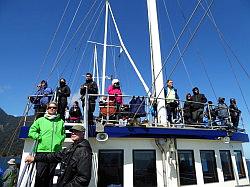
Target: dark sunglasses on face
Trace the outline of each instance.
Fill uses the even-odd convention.
[[[57,109],[57,107],[50,107],[49,105],[48,109]]]

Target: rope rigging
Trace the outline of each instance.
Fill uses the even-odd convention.
[[[202,0],[199,0],[197,4],[191,14],[189,18],[184,26],[181,31],[181,32],[178,37],[176,41],[170,51],[168,55],[165,59],[165,61],[164,61],[161,69],[158,74],[154,77],[154,80],[150,87],[150,90],[152,90],[152,89],[155,84],[156,80],[159,76],[166,64],[169,60],[173,52],[180,40],[187,28],[187,27],[191,21],[198,8],[200,3],[201,3]],[[164,88],[164,86],[160,92],[161,93]],[[158,94],[157,99],[159,96]]]
[[[164,5],[164,6],[167,16],[170,26],[172,34],[173,34],[174,40],[176,43],[176,34],[173,27],[172,22],[170,18],[169,12],[166,4],[165,0],[162,0]],[[188,71],[185,63],[183,57],[181,57],[181,61],[183,65],[189,81],[190,86],[193,87],[194,87],[192,82],[191,79],[190,75]],[[181,51],[178,43],[177,45],[177,49],[180,56],[181,56]]]
[[[239,59],[238,59],[236,54],[234,53],[232,49],[229,45],[227,41],[225,39],[223,35],[223,34],[218,27],[214,18],[210,9],[209,8],[209,12],[208,16],[213,24],[218,34],[224,51],[227,58],[227,60],[234,75],[235,80],[239,89],[244,102],[246,108],[249,114],[250,114],[250,110],[246,101],[246,99],[243,93],[243,91],[241,87],[237,76],[233,68],[233,66],[228,53],[226,47],[228,47],[230,51],[234,56],[235,57],[237,62],[239,62]],[[249,78],[248,74],[245,70],[244,72],[247,74],[248,78]],[[202,8],[204,9],[203,5],[201,3]],[[244,71],[244,67],[242,65],[243,69]]]
[[[45,56],[41,66],[40,67],[36,80],[36,82],[35,83],[39,81],[42,70],[43,69],[46,62],[49,54],[52,48],[52,46],[57,35],[59,29],[61,25],[62,21],[64,18],[66,12],[68,8],[70,1],[71,0],[68,0],[68,3],[67,3],[62,15],[59,22],[55,32],[54,33],[51,41]]]
[[[69,26],[66,33],[62,43],[60,47],[56,57],[54,61],[54,63],[52,67],[52,69],[48,77],[50,78],[51,75],[56,67],[57,62],[60,54],[65,42],[70,30],[71,30],[71,28],[75,20],[77,14],[81,5],[82,1],[83,0],[81,0],[78,5],[77,9],[76,10]]]
[[[76,78],[78,72],[82,61],[85,54],[87,48],[87,44],[86,44],[80,59],[78,64],[77,69],[75,72],[75,75],[73,79],[72,86],[74,85]],[[103,5],[100,12],[99,13],[99,14],[95,23],[94,24],[94,25],[88,38],[87,41],[90,40],[90,39],[92,36],[95,28],[99,20],[104,9],[105,5]],[[98,8],[101,7],[102,2],[100,3]],[[95,13],[97,13],[99,9],[98,10],[97,8]],[[95,17],[93,16],[91,20],[92,23],[92,19]],[[89,26],[90,22],[89,23],[87,27]],[[74,90],[76,86],[75,86],[73,90]],[[72,100],[72,97],[71,98]]]
[[[183,56],[187,50],[187,49],[191,43],[191,42],[193,39],[204,19],[208,13],[209,9],[212,5],[213,4],[213,0],[212,0],[209,6],[206,11],[203,15],[198,24],[194,30],[194,31],[190,37],[187,43],[182,52],[180,57],[178,59],[176,63],[172,69],[168,77],[168,79],[170,79],[172,75],[180,61]],[[163,87],[160,92],[162,92],[164,89],[164,87]],[[163,66],[164,67],[166,63],[164,63]],[[160,96],[158,95],[156,98],[157,98]]]
[[[200,51],[198,47],[196,54],[197,52],[197,55],[204,71],[207,78],[210,86],[215,97],[215,100],[217,100],[217,96],[213,85],[209,75],[207,71],[203,60],[201,56],[201,53],[198,51]],[[181,12],[181,14],[184,20],[186,20],[186,16],[185,15],[182,7],[179,0],[177,0],[177,3]],[[189,34],[191,35],[191,31],[192,30],[188,29]],[[203,8],[204,10],[205,12],[205,8]],[[202,7],[202,2],[201,5]]]

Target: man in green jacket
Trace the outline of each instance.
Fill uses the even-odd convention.
[[[64,125],[64,121],[60,118],[60,115],[57,115],[57,103],[51,101],[48,105],[47,110],[44,116],[44,117],[39,118],[34,122],[30,128],[29,133],[29,137],[33,139],[38,141],[36,152],[37,155],[45,155],[52,152],[57,152],[61,150],[62,148],[62,144],[66,136],[65,133]],[[35,187],[45,187],[43,186],[49,187],[53,185],[53,178],[55,173],[55,169],[57,164],[53,163],[36,162],[36,176]]]

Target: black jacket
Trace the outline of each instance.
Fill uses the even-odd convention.
[[[69,87],[66,85],[58,87],[57,91],[58,97],[58,101],[62,103],[67,103],[67,97],[69,97],[71,92]]]
[[[81,109],[78,107],[71,107],[69,111],[70,117],[74,117],[81,118],[82,116]]]
[[[196,94],[198,95],[194,95],[191,97],[191,101],[193,101],[193,103],[191,103],[191,108],[195,110],[202,109],[203,109],[205,105],[202,103],[206,103],[207,101],[207,99],[204,94]]]
[[[88,141],[84,139],[83,141],[79,143],[75,143],[71,144],[68,148],[66,148],[59,152],[55,153],[51,153],[44,155],[39,155],[35,156],[35,162],[46,162],[55,163],[61,162],[61,173],[59,177],[57,186],[60,187],[87,187],[89,184],[91,178],[92,158],[92,150]]]
[[[86,86],[88,89],[88,94],[98,94],[98,87],[95,81],[90,81],[92,82],[86,82],[82,85],[81,86],[80,88],[81,100],[84,100],[84,97],[86,93]],[[91,100],[95,100],[98,98],[95,96],[90,96],[89,99]]]

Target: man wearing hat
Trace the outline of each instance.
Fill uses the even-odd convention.
[[[7,170],[4,172],[2,180],[3,180],[3,187],[12,187],[16,185],[17,177],[17,170],[16,166],[15,159],[11,159],[7,162],[9,166]]]
[[[29,163],[34,162],[61,163],[60,174],[57,185],[58,187],[69,186],[80,187],[88,186],[91,178],[92,158],[92,150],[88,141],[84,138],[85,128],[81,125],[75,125],[70,129],[71,133],[71,138],[73,142],[70,146],[57,153],[50,153],[46,155],[36,155],[35,157],[31,156],[26,157],[25,161]]]

